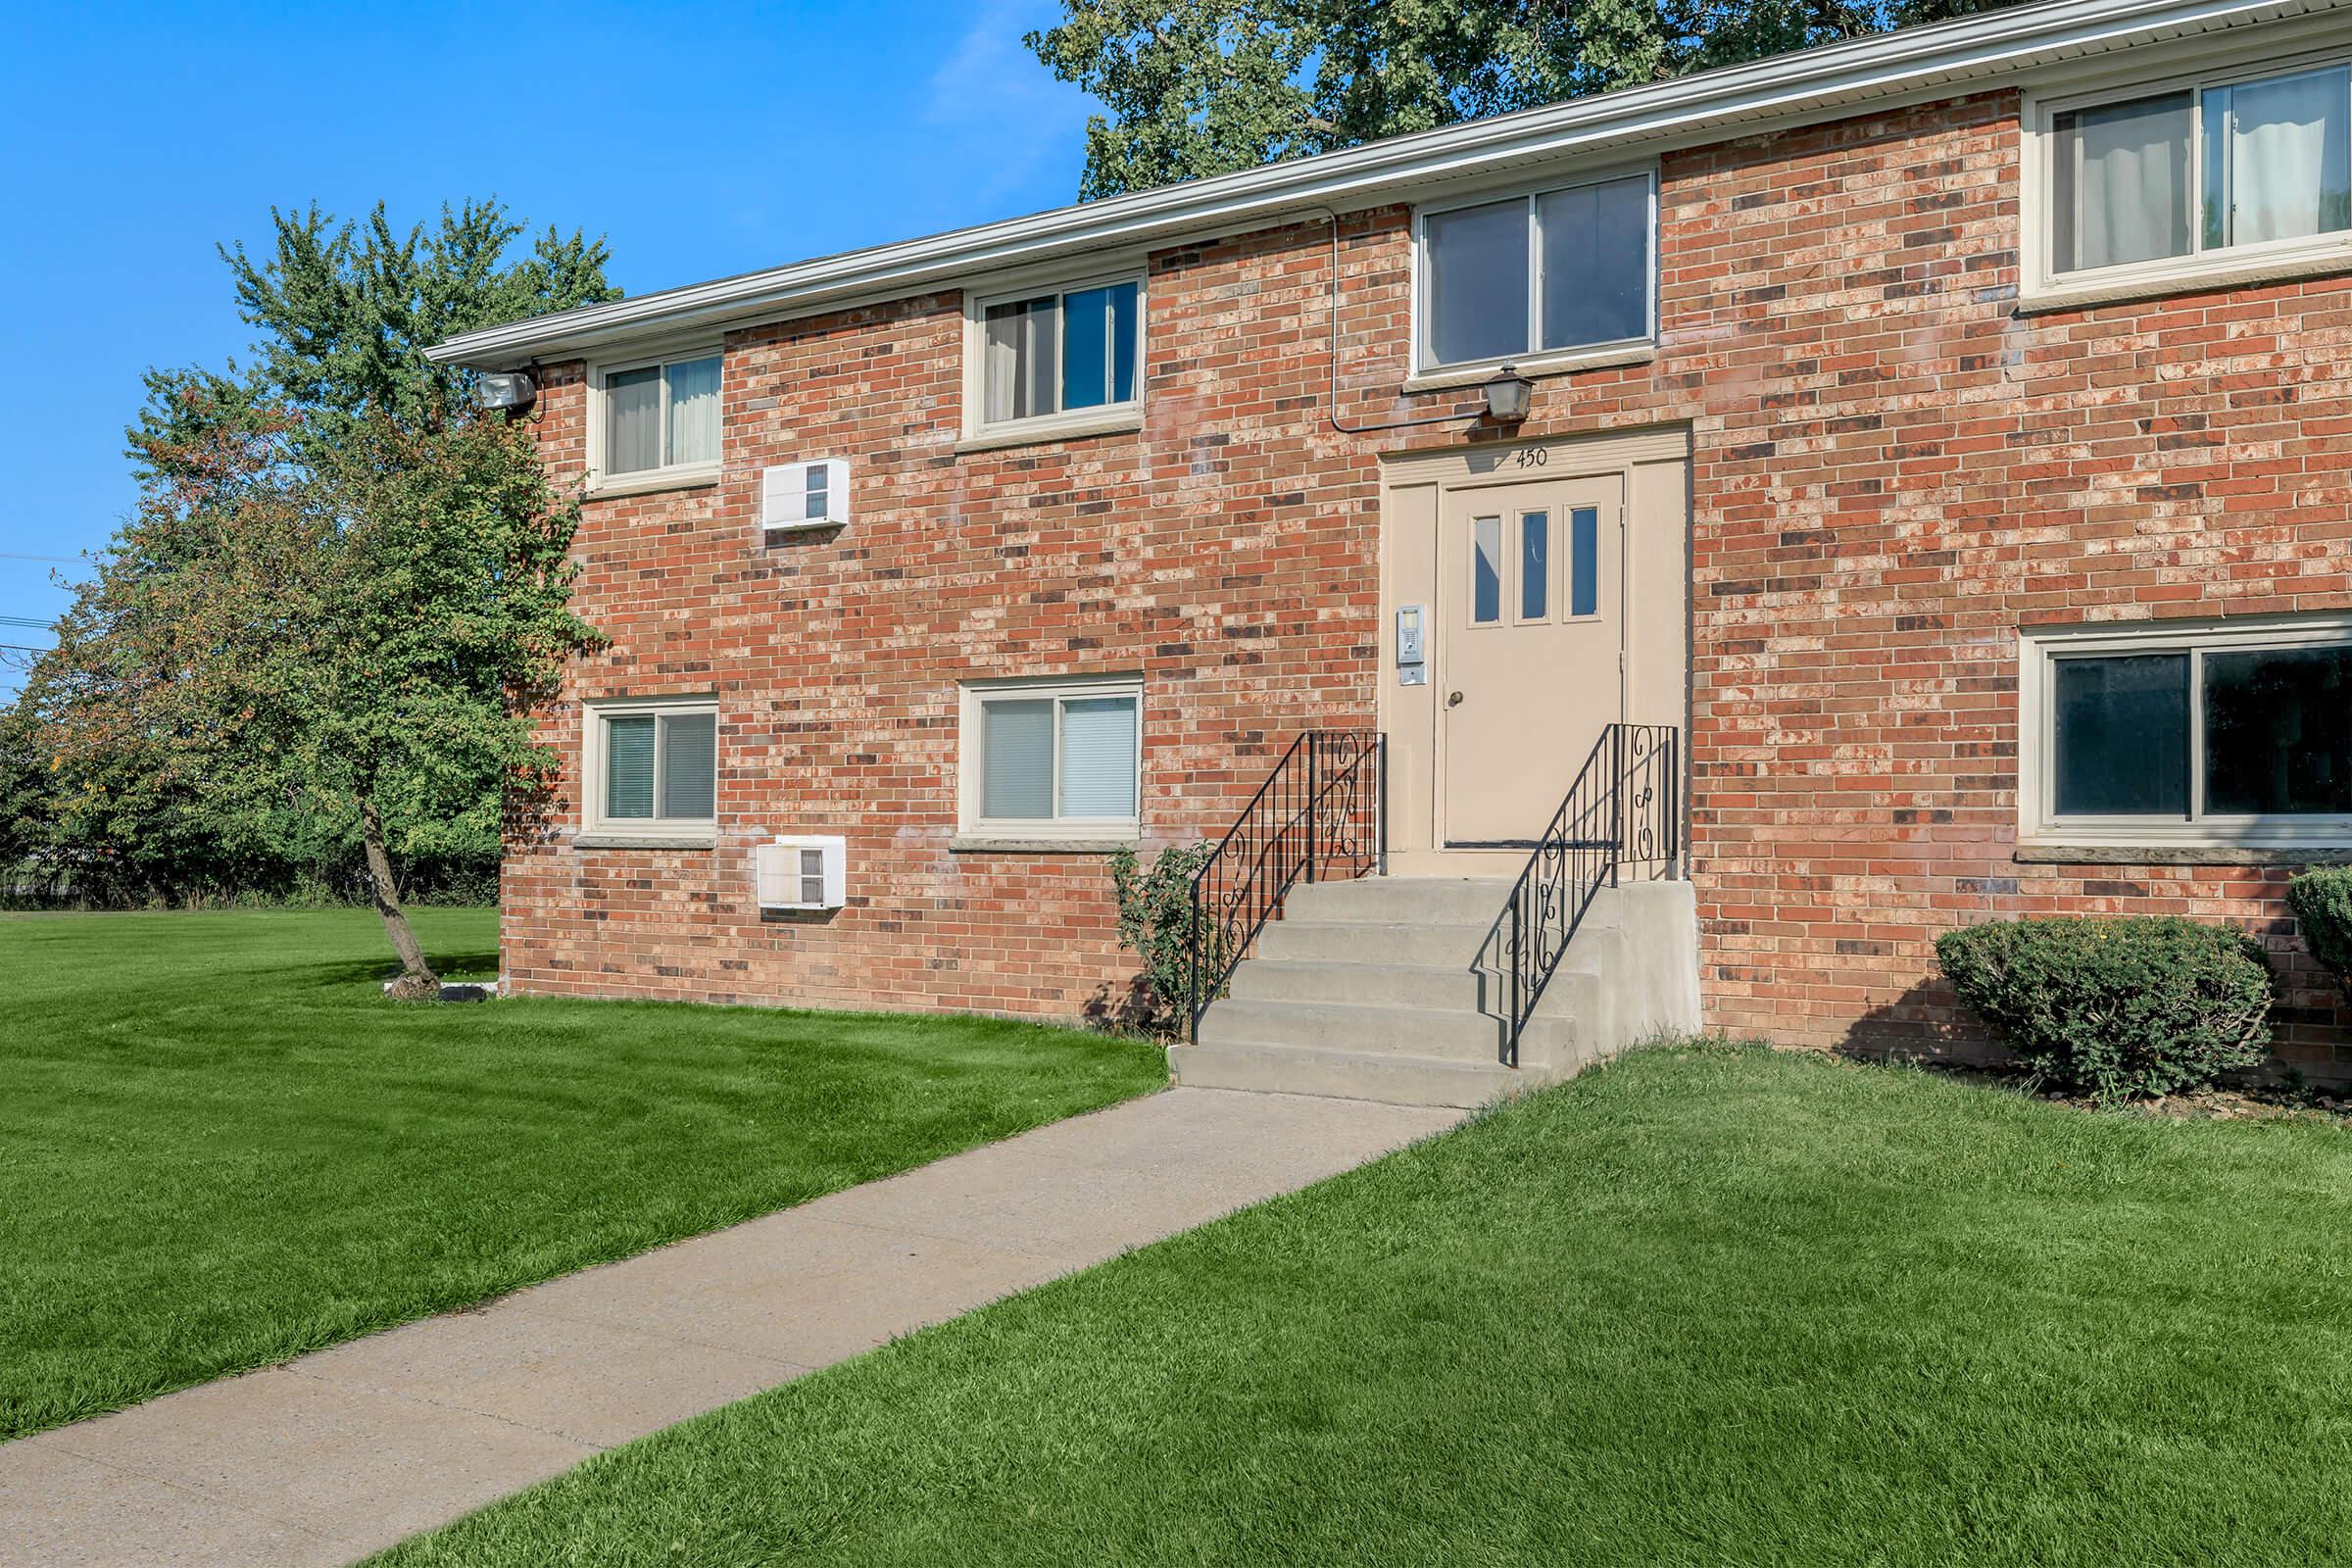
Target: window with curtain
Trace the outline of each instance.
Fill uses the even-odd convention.
[[[606,425],[604,472],[619,475],[715,464],[720,456],[720,402],[721,355],[710,354],[602,372]]]
[[[1426,214],[1421,226],[1421,364],[1428,368],[1464,366],[1640,341],[1652,336],[1653,180],[1646,172]]]
[[[1131,680],[966,689],[964,759],[977,773],[966,789],[966,826],[1023,832],[1083,830],[1132,832],[1139,816],[1140,686]]]
[[[2240,838],[2265,826],[2299,832],[2331,829],[2338,838],[2352,837],[2352,626],[2332,618],[2260,627],[2228,626],[2180,631],[2153,628],[2050,637],[2034,643],[2041,693],[2040,778],[2030,781],[2053,829],[2122,823],[2163,839]]]
[[[613,704],[597,706],[591,712],[597,731],[595,753],[601,777],[591,786],[602,825],[710,824],[715,820],[716,708]]]
[[[982,428],[1131,405],[1139,401],[1138,369],[1142,344],[1141,283],[1128,279],[1080,289],[1041,292],[1033,296],[985,304],[981,311],[981,366]]]
[[[2167,262],[2253,246],[2316,239],[2352,232],[2352,69],[2341,65],[2221,83],[2202,83],[2057,112],[2049,119],[2050,272],[2060,274]]]

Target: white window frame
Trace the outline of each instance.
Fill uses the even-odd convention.
[[[2203,96],[2210,89],[2246,84],[2352,64],[2352,51],[2341,49],[2251,59],[2233,55],[2172,74],[2103,81],[2093,89],[2027,91],[2020,108],[2023,136],[2020,174],[2022,259],[2020,304],[2027,309],[2054,309],[2112,300],[2152,297],[2236,283],[2254,283],[2352,270],[2352,231],[2203,249],[2205,137]],[[2064,113],[2177,92],[2188,92],[2192,105],[2189,168],[2191,251],[2186,256],[2067,271],[2055,269],[2052,202],[2055,197],[2056,118]]]
[[[2205,813],[2203,653],[2352,645],[2352,613],[2294,616],[2037,628],[2019,634],[2019,837],[2024,848],[2334,849],[2352,847],[2352,815],[2210,815]],[[2189,655],[2189,811],[2187,816],[2059,816],[2055,810],[2055,666],[2066,656],[2172,654]]]
[[[587,367],[589,414],[587,493],[594,495],[620,495],[643,491],[713,484],[718,480],[723,456],[726,367],[722,341],[699,337],[664,345],[627,357],[596,361]],[[612,376],[630,371],[712,358],[720,360],[721,457],[691,464],[665,465],[614,474],[610,467],[612,422],[609,384]],[[670,412],[664,377],[659,448],[666,455]]]
[[[1151,298],[1148,270],[1140,257],[1108,270],[1072,274],[1066,270],[998,276],[965,291],[962,392],[964,450],[1132,430],[1142,426],[1148,386]],[[1057,297],[1122,283],[1133,283],[1137,289],[1136,396],[1124,402],[991,422],[987,420],[986,312],[989,307],[1052,295]],[[1060,401],[1060,328],[1057,324],[1054,374],[1057,405]]]
[[[1412,378],[1416,381],[1481,377],[1508,363],[1525,373],[1627,362],[1628,356],[1644,357],[1656,346],[1659,311],[1658,298],[1660,186],[1658,165],[1651,163],[1598,170],[1536,186],[1521,184],[1472,191],[1417,207],[1413,214],[1409,330]],[[1531,344],[1540,336],[1544,277],[1541,230],[1535,219],[1536,203],[1545,195],[1639,176],[1647,179],[1647,263],[1645,282],[1645,330],[1639,334],[1602,343],[1554,349],[1532,348],[1525,352],[1460,362],[1440,362],[1430,358],[1427,280],[1430,260],[1427,227],[1430,217],[1518,199],[1528,208],[1529,279],[1528,323]]]
[[[584,834],[638,840],[655,839],[691,845],[714,844],[717,830],[718,730],[718,703],[714,693],[591,701],[583,703],[581,821]],[[652,817],[612,818],[607,816],[608,719],[637,716],[671,717],[706,713],[713,717],[713,814],[710,818]],[[659,811],[663,738],[658,725],[654,769]]]
[[[1143,787],[1143,740],[1147,718],[1143,680],[1140,674],[1102,677],[1058,677],[972,682],[959,687],[959,832],[975,839],[1034,841],[1132,841],[1139,835]],[[1107,697],[1132,698],[1136,705],[1136,813],[1127,816],[1087,818],[1061,816],[1059,812],[1062,739],[1059,702]],[[1054,730],[1054,761],[1052,794],[1057,814],[1050,818],[992,818],[985,816],[985,743],[983,707],[991,700],[1048,700],[1057,701]]]

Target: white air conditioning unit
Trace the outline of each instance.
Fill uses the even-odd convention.
[[[817,910],[838,908],[844,906],[846,879],[846,840],[838,836],[778,837],[771,843],[755,847],[755,866],[758,902],[761,910]]]
[[[761,522],[766,535],[839,527],[850,521],[848,460],[828,459],[774,466],[762,470]]]

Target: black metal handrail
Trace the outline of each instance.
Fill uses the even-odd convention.
[[[1386,751],[1384,737],[1372,730],[1308,730],[1298,736],[1194,877],[1191,890],[1189,1033],[1197,1043],[1200,1020],[1294,886],[1341,874],[1349,879],[1385,869]]]
[[[1675,726],[1611,723],[1603,730],[1507,897],[1491,941],[1497,949],[1496,965],[1505,971],[1507,1017],[1506,1061],[1517,1066],[1521,1035],[1599,889],[1617,885],[1625,866],[1658,865],[1670,879],[1678,873],[1680,858],[1679,730]]]

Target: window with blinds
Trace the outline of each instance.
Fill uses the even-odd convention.
[[[969,829],[1036,834],[1133,833],[1140,815],[1141,686],[1137,681],[1115,680],[966,688],[964,705],[965,826]]]
[[[715,821],[716,709],[684,705],[600,705],[593,710],[596,824],[619,827],[674,823],[708,825]]]

